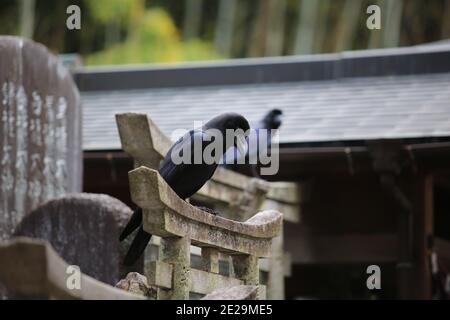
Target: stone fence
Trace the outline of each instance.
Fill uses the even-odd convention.
[[[129,173],[131,195],[134,202],[143,209],[143,222],[144,230],[154,235],[161,237],[159,259],[155,261],[147,261],[145,271],[149,284],[158,288],[157,299],[190,299],[190,293],[201,295],[213,294],[216,289],[223,290],[238,286],[241,290],[235,289],[237,295],[243,290],[247,292],[249,286],[255,287],[255,298],[265,299],[265,287],[259,285],[259,279],[258,258],[270,256],[272,239],[279,234],[282,224],[282,214],[273,210],[261,211],[243,223],[212,215],[188,203],[177,196],[156,170],[142,166]],[[190,260],[191,255],[190,248],[191,244],[201,248],[201,269],[192,268]],[[219,274],[219,252],[230,256],[230,266],[227,276]]]
[[[210,207],[220,212],[221,216],[236,221],[246,221],[257,212],[272,210],[283,212],[283,220],[295,223],[300,221],[299,209],[302,191],[298,184],[286,182],[268,182],[257,178],[253,178],[219,167],[213,176],[190,200]],[[171,141],[146,114],[130,113],[116,114],[116,119],[123,150],[129,154],[134,160],[135,168],[142,166],[139,170],[157,169],[161,160],[171,146]],[[274,238],[271,244],[269,259],[261,259],[260,268],[264,281],[268,286],[267,298],[272,299],[284,299],[284,277],[290,275],[290,256],[283,251],[283,237],[282,228],[280,228],[280,234]],[[158,254],[147,249],[146,260],[155,260]],[[201,254],[197,247],[191,247],[192,261]],[[218,259],[223,266],[228,263],[227,256],[220,253]],[[159,240],[156,236],[152,239],[153,248],[159,246]],[[129,174],[131,178],[135,171]]]
[[[76,274],[79,269],[75,269],[66,263],[53,249],[46,241],[22,237],[16,237],[11,240],[0,243],[0,281],[8,288],[9,292],[16,296],[21,297],[40,299],[62,299],[119,300],[144,299],[143,296],[131,293],[111,286],[82,273]]]

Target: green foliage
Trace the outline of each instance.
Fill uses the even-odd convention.
[[[102,23],[106,23],[114,19],[126,20],[130,17],[135,1],[123,0],[94,0],[96,1],[88,0],[84,0],[85,4],[93,17]]]
[[[224,57],[219,55],[211,43],[198,39],[193,39],[182,44],[183,52],[182,60],[186,61],[199,60],[211,60],[224,59]]]
[[[43,44],[56,53],[71,53],[76,52],[83,55],[88,64],[167,62],[224,58],[218,56],[212,44],[215,40],[220,5],[218,0],[203,0],[200,26],[194,40],[182,41],[180,35],[186,26],[185,18],[188,1],[180,0],[36,0],[33,39]],[[367,15],[364,9],[370,4],[381,3],[385,0],[354,0],[361,3],[356,23],[347,37],[344,48],[337,43],[342,43],[342,31],[349,22],[344,13],[346,4],[351,3],[352,0],[320,0],[321,9],[315,21],[315,44],[312,52],[334,52],[342,50],[367,49],[373,31],[367,29],[365,22]],[[400,46],[407,46],[449,38],[450,34],[450,0],[404,0],[401,21]],[[259,10],[259,7],[272,1],[238,0],[234,20],[232,46],[228,58],[241,58],[268,54],[264,48],[269,38],[274,36],[269,19],[274,10]],[[282,36],[283,54],[292,54],[299,26],[300,4],[307,0],[282,0],[287,4],[284,19],[284,32]],[[0,34],[19,34],[21,20],[21,0],[0,0]],[[68,30],[65,26],[67,16],[66,9],[71,3],[80,6],[82,14],[82,30]],[[259,49],[255,52],[251,50],[255,46]],[[260,21],[256,27],[255,21]]]
[[[194,40],[187,42],[181,42],[179,33],[171,18],[164,9],[154,8],[145,11],[141,19],[136,24],[137,30],[131,30],[125,42],[114,45],[102,51],[87,56],[85,61],[89,65],[114,64],[137,63],[160,62],[173,62],[191,60],[219,59],[211,44],[200,40]]]

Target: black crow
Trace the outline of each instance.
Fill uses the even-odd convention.
[[[234,147],[227,150],[221,162],[222,165],[229,169],[236,169],[239,164],[244,165],[251,164],[252,172],[254,176],[258,176],[256,170],[259,163],[259,154],[267,154],[267,153],[271,146],[273,132],[270,131],[280,128],[282,121],[282,111],[279,109],[272,109],[259,121],[251,124],[251,130],[250,134],[247,138],[249,147],[244,155]],[[267,144],[260,147],[259,142],[260,135],[264,132],[260,129],[267,129],[266,138]]]
[[[248,121],[242,116],[236,113],[225,113],[214,118],[209,121],[200,129],[195,129],[188,132],[175,143],[171,147],[165,157],[160,164],[159,173],[162,177],[180,198],[185,199],[196,193],[211,177],[216,169],[221,158],[229,147],[236,147],[244,152],[246,144],[245,135],[247,135],[250,127]],[[134,239],[124,260],[124,265],[131,265],[141,256],[150,240],[152,235],[143,230],[142,219],[142,209],[138,207],[134,212],[119,238],[120,242],[138,227],[139,229]],[[222,135],[223,140],[222,149],[218,149],[218,154],[211,152],[214,157],[214,162],[204,160],[203,152],[211,143],[215,141],[215,137],[211,133],[210,129],[214,129]],[[244,134],[237,134],[231,141],[226,141],[226,129],[237,130],[241,129]],[[183,156],[186,150],[190,151],[189,160],[182,163],[175,161],[174,155]],[[202,153],[195,159],[194,155],[198,151]]]

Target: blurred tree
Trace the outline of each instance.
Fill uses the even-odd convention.
[[[265,56],[278,56],[283,55],[283,48],[285,37],[285,33],[284,35],[285,28],[286,0],[270,0],[268,4],[268,31],[266,35],[265,52]]]
[[[314,41],[316,22],[318,17],[319,7],[320,1],[316,1],[300,0],[299,11],[296,34],[294,45],[293,54],[308,54],[313,53],[314,45]]]
[[[81,32],[77,31],[71,32],[66,28],[66,22],[67,16],[66,9],[71,4],[81,5],[81,0],[76,1],[64,0],[57,1],[53,0],[37,0],[35,6],[35,18],[33,39],[44,44],[53,51],[58,52],[65,52],[67,46],[73,46],[72,48],[77,49],[79,48],[78,41],[76,37]],[[82,12],[82,28],[85,20]]]
[[[445,13],[445,8],[446,0],[420,1],[415,0],[413,1],[409,0],[404,2],[404,16],[401,28],[401,45],[410,45],[436,41],[442,39],[442,28],[450,19],[449,12]]]
[[[377,0],[372,3],[372,4],[377,5],[381,8],[381,12],[382,26],[381,24],[382,29],[380,30],[377,29],[369,30],[369,37],[368,48],[376,48],[381,47],[382,41],[382,32],[384,25],[385,27],[384,18],[384,8],[382,4],[384,3],[383,0]]]
[[[251,10],[254,4],[253,0],[238,0],[237,5],[236,12],[236,21],[233,34],[232,49],[231,57],[237,57],[241,58],[246,56],[247,48],[248,44],[247,43],[250,36],[251,32],[250,24],[256,14],[254,10]]]
[[[445,39],[449,39],[450,37],[450,0],[446,0],[445,2],[442,19],[443,20],[442,27],[442,38]]]
[[[22,37],[29,38],[33,38],[34,25],[35,9],[35,0],[20,0],[20,34]]]
[[[218,15],[215,32],[215,38],[214,42],[216,50],[221,54],[230,58],[232,50],[233,36],[236,17],[237,5],[237,0],[220,0],[219,4]]]
[[[85,61],[89,64],[108,64],[131,63],[138,63],[150,61],[178,61],[181,57],[176,47],[178,40],[178,33],[170,18],[163,10],[157,9],[152,9],[145,12],[141,18],[138,14],[137,19],[133,19],[129,22],[133,24],[133,29],[131,29],[126,40],[122,43],[111,46],[102,51],[89,55]]]
[[[360,19],[361,14],[365,14],[365,11],[362,10],[362,1],[346,0],[340,15],[339,23],[336,29],[335,40],[335,46],[334,50],[338,52],[345,50],[351,49],[354,40]]]
[[[185,0],[185,11],[183,27],[183,40],[190,40],[198,37],[200,30],[201,21],[202,15],[202,0]]]
[[[251,57],[259,57],[265,55],[265,48],[267,28],[269,4],[269,0],[259,0],[255,9],[256,14],[254,15],[250,25],[251,31],[249,41],[247,41],[247,51],[246,56]]]
[[[103,24],[105,24],[105,46],[109,46],[120,41],[120,30],[122,22],[126,24],[133,19],[132,15],[134,11],[133,8],[138,7],[142,10],[144,2],[142,1],[114,0],[99,0],[93,1],[85,0],[86,6],[94,19]]]
[[[402,18],[402,13],[403,5],[402,0],[378,0],[376,5],[379,5],[381,9],[381,22],[382,20],[381,30],[371,30],[371,34],[369,42],[369,48],[391,47],[399,45],[400,37],[400,29]]]
[[[402,16],[403,4],[403,0],[384,0],[384,20],[385,22],[383,32],[383,47],[395,47],[399,45],[400,37]]]
[[[143,17],[134,21],[139,21],[126,40],[122,43],[111,46],[102,51],[88,56],[86,60],[87,64],[91,64],[95,65],[102,64],[147,63],[150,62],[172,62],[190,60],[219,58],[213,48],[212,44],[208,44],[198,40],[194,40],[184,43],[180,41],[178,31],[170,17],[165,10],[158,8],[143,10]]]
[[[130,16],[133,10],[136,5],[142,7],[144,2],[142,1],[116,0],[98,0],[92,1],[88,0],[84,0],[87,9],[90,10],[92,16],[100,22],[106,23],[112,20],[117,19],[127,20]]]
[[[19,34],[20,30],[15,18],[20,16],[18,5],[17,7],[15,0],[2,0],[0,3],[0,34]]]
[[[217,52],[226,57],[239,57],[313,53],[394,46],[406,46],[450,38],[450,0],[435,0],[431,1],[415,0],[244,0],[88,0],[0,0],[0,34],[24,35],[44,44],[55,52],[77,52],[88,58],[89,63],[105,63],[110,60],[116,63],[210,59],[219,57]],[[382,8],[383,29],[379,31],[366,29],[366,7],[371,4],[379,4]],[[80,6],[82,14],[82,30],[68,30],[65,26],[67,16],[66,7],[72,4]],[[158,14],[155,23],[149,23],[147,11],[156,9],[165,13]],[[144,29],[155,28],[148,32],[159,36],[150,38],[156,43],[140,43],[144,41],[150,41]],[[166,30],[168,20],[175,36]],[[165,48],[169,51],[164,55],[159,48]],[[104,61],[97,57],[110,56]],[[144,51],[134,53],[133,49]]]
[[[315,0],[318,1],[318,11],[315,22],[315,27],[313,43],[313,48],[311,53],[320,53],[326,51],[328,44],[332,40],[328,35],[328,26],[334,22],[333,12],[329,9],[337,2],[335,1],[332,2],[327,0]]]
[[[121,24],[125,27],[127,39],[137,41],[138,39],[137,31],[141,26],[146,6],[146,0],[98,0],[94,1],[88,0],[84,0],[90,13],[92,14],[94,20],[98,23],[102,24],[105,28],[105,46],[106,48],[120,41],[120,34]]]

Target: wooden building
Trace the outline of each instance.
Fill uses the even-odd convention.
[[[75,79],[81,92],[83,104],[84,156],[84,190],[88,192],[108,193],[131,205],[127,173],[134,165],[121,148],[113,114],[125,112],[146,112],[169,137],[173,130],[191,128],[195,121],[206,120],[224,111],[240,112],[253,122],[270,109],[278,108],[284,111],[284,121],[280,131],[280,171],[269,180],[299,181],[302,185],[301,224],[285,225],[285,248],[291,253],[294,266],[292,276],[286,285],[287,298],[444,298],[448,292],[448,269],[450,265],[450,43],[442,43],[413,47],[306,56],[241,60],[168,66],[144,66],[76,69]],[[369,290],[366,285],[369,265],[378,265],[381,271],[381,289]]]

